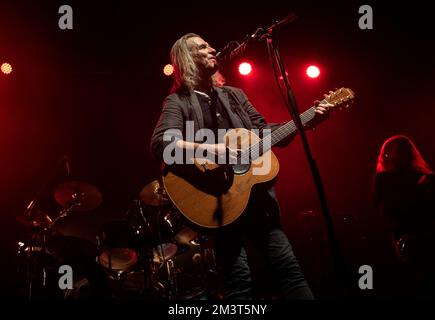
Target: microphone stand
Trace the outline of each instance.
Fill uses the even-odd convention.
[[[345,298],[349,298],[351,294],[346,267],[342,258],[339,246],[334,230],[332,219],[330,215],[324,190],[320,174],[315,161],[312,156],[310,148],[299,114],[299,109],[294,95],[291,89],[285,69],[284,65],[280,56],[278,48],[274,35],[275,31],[289,22],[295,19],[295,15],[292,14],[280,21],[276,22],[271,26],[267,28],[260,28],[261,32],[257,28],[258,40],[266,39],[272,50],[274,59],[278,65],[285,86],[286,96],[286,106],[295,123],[301,138],[302,143],[309,165],[317,191],[323,215],[326,223],[333,259],[337,274],[338,279],[343,286]]]

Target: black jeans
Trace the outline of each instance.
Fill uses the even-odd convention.
[[[239,300],[249,300],[253,298],[251,284],[251,276],[246,247],[254,250],[254,252],[265,259],[267,269],[271,275],[273,275],[281,290],[283,299],[303,299],[310,300],[314,299],[313,295],[306,281],[287,237],[279,226],[267,219],[255,220],[248,216],[246,220],[234,228],[217,233],[215,239],[216,256],[218,265],[222,278],[224,299]]]

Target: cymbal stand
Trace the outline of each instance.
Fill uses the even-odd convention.
[[[148,290],[147,294],[154,296],[154,291],[158,291],[157,288],[161,288],[161,284],[154,280],[157,272],[153,266],[152,262],[153,256],[153,252],[152,247],[149,243],[144,246],[145,253],[144,264],[144,280],[146,290]],[[141,202],[138,198],[132,201],[139,210],[140,216],[144,225],[147,226],[151,231],[151,228],[143,210]],[[131,207],[126,214],[128,215],[131,210]],[[140,233],[140,230],[135,231]],[[144,233],[148,230],[143,230]]]
[[[46,253],[46,237],[45,233],[60,219],[66,216],[71,213],[74,208],[81,205],[81,202],[80,202],[84,195],[82,192],[79,196],[76,192],[73,196],[74,201],[66,208],[62,209],[57,217],[52,221],[50,225],[43,227],[42,231],[37,232],[36,234],[41,233],[42,237],[42,242],[41,253]],[[34,243],[33,245],[34,234],[31,234],[30,239],[31,237],[30,249],[28,249],[29,263],[29,268],[32,268],[30,255],[33,251]],[[29,301],[32,297],[32,290],[33,275],[29,274],[32,278],[30,278],[29,285]],[[43,281],[42,286],[45,287],[46,283],[46,273],[45,266],[42,267],[43,277]],[[34,271],[28,271],[32,273]]]
[[[61,210],[58,216],[53,220],[53,224],[59,220],[60,219],[65,217],[71,213],[75,207],[80,207],[82,203],[81,201],[84,199],[85,194],[83,193],[75,193],[71,196],[74,200],[69,206]]]
[[[30,302],[34,298],[33,293],[34,293],[34,289],[35,269],[38,265],[38,261],[34,257],[35,239],[41,239],[41,246],[39,252],[41,254],[47,253],[46,244],[46,233],[50,227],[46,226],[41,229],[34,228],[30,231],[28,240],[27,249],[26,260],[27,270],[27,282],[28,298]],[[46,286],[46,279],[47,275],[45,266],[41,263],[42,269],[42,287],[45,288]]]
[[[162,265],[166,267],[167,276],[168,278],[169,288],[166,290],[168,295],[168,300],[174,300],[177,295],[177,280],[175,267],[173,259],[166,259],[166,254],[165,256],[162,234],[161,236],[160,220],[164,211],[161,205],[157,212],[157,218],[156,225],[157,231],[158,243],[157,247],[160,252],[161,261]]]
[[[201,250],[202,262],[203,276],[203,280],[202,278],[205,294],[209,296],[213,296],[213,289],[212,282],[216,281],[217,274],[216,265],[215,254],[212,246],[210,245],[208,237],[203,235],[199,235],[197,242],[199,243]]]
[[[166,267],[166,269],[169,285],[170,288],[167,289],[168,299],[173,301],[177,297],[178,291],[176,270],[173,259],[166,259],[165,251],[164,250],[163,239],[161,233],[160,223],[163,215],[165,206],[163,205],[159,205],[157,213],[157,219],[156,223],[158,243],[157,247],[160,252],[161,259],[162,265]],[[159,186],[154,193],[159,195],[161,200],[166,199],[166,191],[163,186]]]
[[[57,175],[57,171],[61,164],[65,163],[67,170],[67,175],[71,174],[68,162],[68,157],[65,155],[61,155],[63,156],[59,159],[52,172],[44,183],[42,187],[33,198],[26,208],[24,215],[29,217],[31,222],[33,221],[32,217],[34,214],[34,209],[37,205],[37,202],[39,202],[40,198],[49,185]],[[30,231],[30,237],[29,244],[26,258],[27,262],[28,291],[28,299],[31,300],[33,299],[33,284],[34,272],[32,262],[34,246],[34,241],[35,235],[38,235],[41,231],[37,230],[38,231]],[[46,253],[46,245],[45,232],[53,225],[54,221],[47,226],[44,226],[42,230],[42,244],[41,252]],[[45,268],[43,268],[43,284],[45,287],[45,280],[46,274]]]

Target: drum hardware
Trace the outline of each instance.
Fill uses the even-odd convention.
[[[111,286],[105,291],[122,298],[129,297],[133,294],[138,297],[174,300],[179,299],[191,299],[203,295],[208,289],[205,279],[213,261],[212,250],[207,247],[208,238],[200,235],[183,223],[180,215],[170,204],[162,185],[154,182],[142,189],[141,198],[133,200],[123,219],[103,224],[97,235],[97,245],[76,237],[67,237],[53,231],[57,222],[64,217],[71,216],[94,209],[102,202],[102,196],[98,189],[85,182],[71,181],[59,185],[54,192],[56,202],[63,207],[55,217],[37,209],[34,204],[30,206],[32,210],[17,218],[24,225],[31,228],[33,236],[27,241],[19,244],[20,255],[29,263],[28,271],[29,298],[37,297],[34,287],[48,286],[51,290],[58,265],[71,258],[86,256],[86,261],[75,261],[74,268],[83,269],[86,274],[79,274],[73,290],[62,294],[64,299],[74,299],[89,293],[89,288],[94,286],[96,281],[90,273],[100,271],[104,280]],[[84,266],[90,261],[96,265],[96,270],[91,266]]]
[[[35,197],[27,207],[23,215],[17,216],[16,220],[26,227],[30,228],[26,242],[18,242],[18,250],[17,254],[25,259],[25,263],[27,290],[28,299],[32,300],[34,297],[36,282],[38,280],[40,286],[45,290],[46,284],[47,272],[46,268],[48,263],[56,260],[48,252],[46,246],[46,237],[51,231],[51,226],[53,225],[53,221],[48,214],[36,208],[35,205],[37,198]],[[37,279],[37,271],[40,271],[40,278]]]
[[[42,211],[37,209],[31,211],[27,211],[22,215],[16,217],[16,220],[26,227],[34,228],[38,228],[42,229],[50,227],[53,223],[53,221],[50,217],[49,215]]]
[[[154,180],[143,188],[140,193],[140,208],[145,210],[140,211],[141,220],[147,222],[147,226],[151,231],[152,254],[150,263],[153,283],[158,285],[160,291],[154,291],[161,297],[171,300],[180,299],[193,299],[213,291],[208,280],[210,274],[216,274],[214,258],[214,252],[208,237],[199,234],[184,223],[180,214],[171,203],[161,180]]]
[[[161,275],[162,281],[166,289],[166,298],[170,300],[180,300],[201,299],[212,295],[217,288],[215,281],[211,277],[216,277],[216,270],[214,262],[214,252],[212,248],[208,247],[209,238],[202,237],[197,240],[199,245],[192,245],[189,250],[175,256],[165,262],[164,275]]]
[[[117,274],[118,279],[123,272],[130,271],[133,266],[135,266],[138,261],[138,252],[139,250],[133,229],[127,221],[119,220],[121,221],[111,221],[103,225],[97,236],[98,256],[98,262],[107,270],[116,274]]]
[[[137,249],[140,254],[140,257],[137,268],[143,271],[144,283],[145,290],[144,291],[144,296],[151,297],[159,295],[162,290],[162,285],[158,281],[155,276],[157,274],[156,267],[151,261],[154,259],[154,251],[152,246],[153,238],[151,223],[146,213],[145,213],[140,199],[134,199],[132,202],[125,215],[126,219],[132,228],[137,242]]]
[[[152,208],[146,218],[140,203],[139,206],[142,219],[147,222],[151,230],[151,241],[154,247],[152,250],[152,259],[151,263],[155,264],[159,267],[167,265],[167,261],[171,259],[177,254],[178,248],[175,242],[171,240],[172,235],[171,233],[174,227],[172,219],[170,217],[171,211],[170,206],[170,202],[168,198],[164,187],[161,180],[154,180],[146,185],[140,192],[140,202]]]
[[[169,205],[169,200],[165,189],[161,180],[154,180],[143,188],[140,193],[140,198],[143,203],[147,205],[160,207],[164,207]]]
[[[22,215],[16,217],[16,220],[29,229],[27,242],[19,242],[18,249],[18,254],[25,259],[25,264],[27,283],[28,299],[32,301],[36,289],[35,285],[39,285],[42,291],[47,291],[47,269],[52,269],[61,261],[67,258],[75,257],[81,255],[90,255],[94,253],[86,240],[75,237],[68,237],[55,232],[54,227],[58,220],[74,212],[85,212],[96,208],[101,203],[102,199],[100,191],[95,187],[85,182],[75,181],[70,181],[62,184],[57,187],[54,192],[54,198],[58,204],[64,208],[53,218],[37,206],[41,192],[33,198]]]
[[[58,186],[55,191],[54,196],[56,202],[64,208],[59,214],[55,221],[61,218],[65,217],[69,214],[73,212],[86,212],[92,210],[96,208],[101,204],[102,200],[102,195],[100,191],[94,186],[88,183],[81,181],[68,181]]]
[[[53,271],[60,262],[67,257],[70,258],[71,252],[75,255],[86,253],[95,254],[91,251],[86,250],[87,246],[83,247],[85,241],[81,239],[72,237],[65,237],[53,231],[57,221],[73,212],[85,212],[96,208],[102,202],[102,196],[100,191],[95,187],[85,182],[77,181],[68,181],[56,187],[53,195],[55,200],[63,209],[56,215],[51,215],[40,209],[40,203],[44,194],[54,181],[58,179],[61,172],[63,177],[70,177],[71,171],[70,161],[67,155],[62,155],[59,159],[47,178],[42,187],[27,206],[23,214],[16,217],[17,221],[29,229],[28,236],[25,242],[19,242],[18,249],[19,258],[23,258],[22,265],[26,273],[26,289],[29,301],[38,296],[34,295],[37,285],[41,286],[44,292],[49,281],[48,276],[48,271]]]
[[[208,242],[208,238],[199,234],[184,223],[178,211],[169,205],[169,199],[161,206],[151,206],[148,215],[151,216],[152,225],[157,244],[154,247],[154,253],[153,264],[157,269],[159,282],[163,284],[164,288],[164,298],[170,300],[180,300],[195,299],[202,296],[212,289],[207,282],[209,269],[213,269],[212,264],[212,257],[210,253],[211,249],[207,248]],[[155,190],[160,190],[161,197],[167,197],[166,193],[162,191],[165,188],[155,186]],[[150,201],[150,197],[144,198],[150,203],[157,203]]]

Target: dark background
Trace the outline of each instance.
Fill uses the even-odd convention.
[[[159,165],[149,154],[149,140],[161,109],[162,101],[170,89],[171,79],[163,75],[162,68],[169,60],[169,51],[173,43],[186,32],[197,32],[219,51],[230,40],[242,41],[245,35],[297,11],[298,19],[282,28],[276,36],[300,110],[304,111],[331,89],[344,86],[353,89],[357,99],[351,108],[334,114],[315,131],[307,135],[321,174],[336,232],[352,281],[351,285],[357,298],[381,298],[402,297],[405,281],[392,251],[384,221],[376,214],[371,201],[371,182],[379,149],[387,136],[402,133],[413,139],[430,165],[435,167],[433,84],[433,19],[428,6],[416,1],[402,5],[355,1],[319,3],[288,1],[284,4],[268,2],[263,5],[248,3],[162,2],[156,4],[124,1],[112,2],[59,1],[45,2],[17,1],[0,4],[0,62],[12,63],[13,71],[9,76],[0,75],[0,190],[1,295],[19,297],[16,252],[16,242],[25,240],[27,229],[16,221],[36,194],[40,205],[53,216],[61,209],[53,200],[53,190],[59,183],[72,179],[82,180],[97,186],[103,195],[104,201],[96,210],[60,220],[56,228],[61,232],[94,241],[99,228],[107,221],[122,218],[143,187],[159,177]],[[316,296],[322,299],[334,298],[338,285],[333,276],[329,247],[314,185],[298,136],[288,148],[276,150],[281,167],[276,187],[282,210],[283,225]],[[254,73],[248,78],[242,78],[229,65],[224,71],[229,84],[243,88],[258,110],[271,122],[281,122],[290,119],[278,91],[264,44],[256,44],[243,56],[254,64]],[[372,266],[374,271],[374,290],[358,290],[358,267],[365,264]],[[71,4],[74,14],[74,30],[60,30],[58,9],[61,4]],[[374,13],[374,30],[360,30],[358,8],[365,4],[371,5]],[[310,63],[319,64],[322,74],[318,79],[309,80],[303,72]],[[69,155],[72,172],[69,178],[61,160],[63,155]]]

